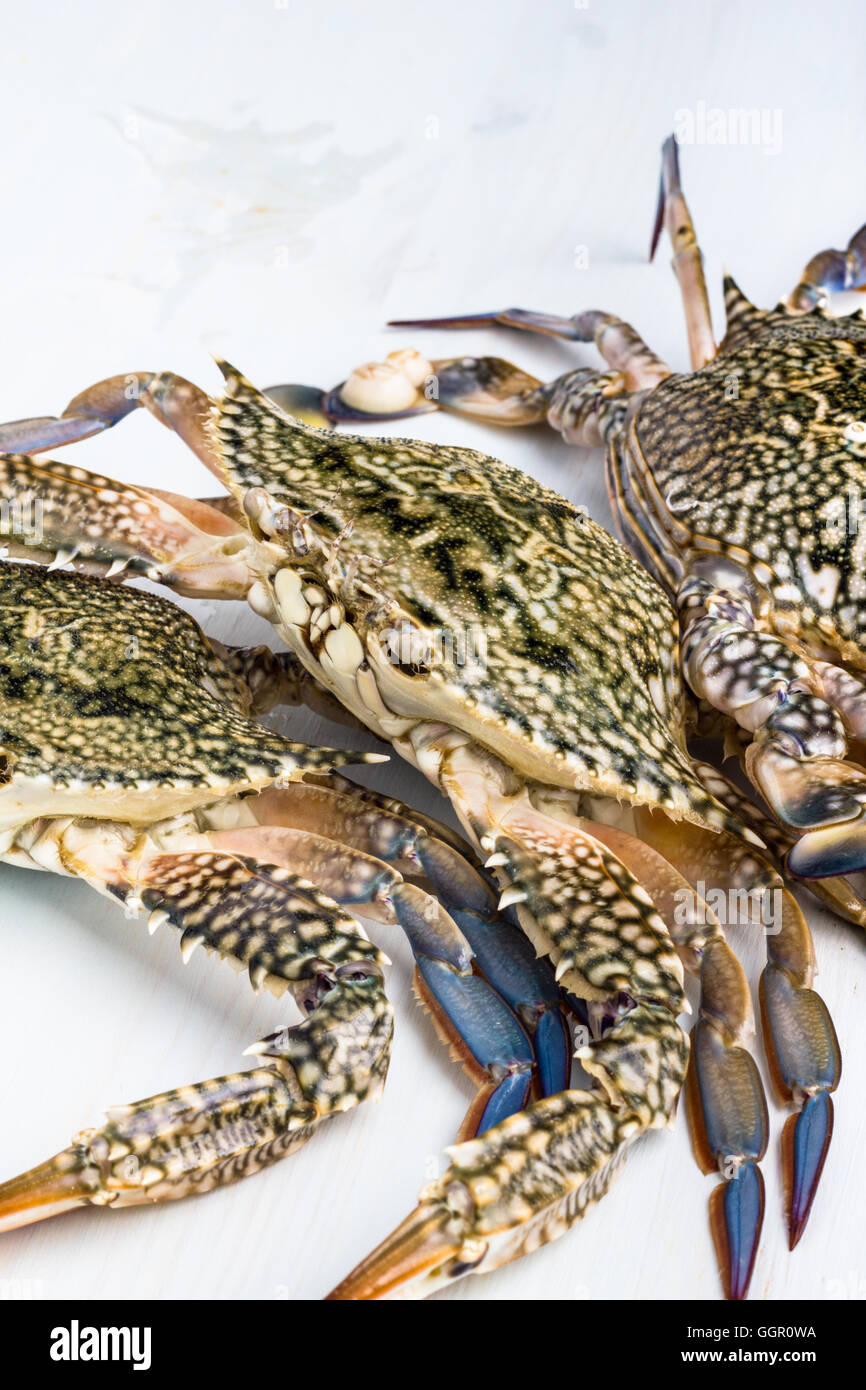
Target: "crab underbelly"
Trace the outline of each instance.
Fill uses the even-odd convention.
[[[258,790],[274,781],[271,775],[260,782],[253,780],[237,786],[205,785],[183,789],[169,787],[108,787],[100,789],[74,784],[59,786],[48,779],[17,779],[14,775],[0,790],[0,831],[18,827],[40,818],[79,817],[98,820],[115,821],[144,826],[219,800],[239,790]]]

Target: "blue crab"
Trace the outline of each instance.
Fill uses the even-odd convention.
[[[533,1089],[559,1085],[568,1054],[563,1002],[549,966],[535,958],[520,932],[497,914],[495,894],[464,841],[428,818],[352,783],[335,772],[343,763],[381,760],[381,756],[309,747],[267,730],[252,716],[296,696],[305,676],[288,655],[276,657],[265,648],[229,649],[205,637],[191,617],[165,600],[99,579],[2,561],[0,568],[2,782],[0,786],[0,860],[79,878],[124,907],[127,917],[145,914],[151,933],[166,922],[178,930],[184,962],[199,946],[247,973],[254,988],[294,996],[304,1019],[251,1046],[255,1067],[110,1109],[103,1125],[82,1132],[58,1155],[0,1186],[0,1230],[11,1228],[82,1206],[124,1207],[200,1194],[256,1172],[300,1147],[324,1120],[381,1093],[391,1052],[393,1013],[382,984],[385,959],[353,914],[400,923],[413,948],[425,1001],[454,1037],[480,1090],[467,1124],[487,1126]]]
[[[486,1272],[561,1234],[605,1192],[626,1151],[644,1133],[670,1125],[688,1066],[689,1038],[677,1020],[685,1005],[683,967],[700,975],[699,1016],[692,1034],[690,1104],[700,1162],[723,1177],[712,1198],[712,1219],[727,1293],[740,1299],[748,1289],[765,1203],[759,1165],[768,1141],[767,1108],[758,1072],[746,1045],[753,1029],[749,990],[717,918],[694,887],[705,879],[751,896],[779,893],[780,910],[768,943],[763,995],[765,1030],[777,1075],[797,1109],[785,1134],[792,1174],[789,1222],[795,1239],[807,1218],[827,1149],[840,1060],[832,1021],[812,985],[814,958],[806,921],[782,881],[742,797],[720,774],[691,760],[686,745],[688,706],[681,673],[675,609],[653,577],[580,509],[494,458],[466,449],[334,434],[286,414],[279,389],[264,394],[225,363],[226,394],[216,401],[173,374],[138,373],[110,379],[76,396],[62,416],[0,426],[4,496],[42,501],[41,552],[5,526],[10,545],[36,558],[121,576],[144,574],[186,593],[244,598],[271,620],[304,670],[358,720],[392,745],[443,790],[500,891],[498,907],[550,961],[579,1018],[581,1075],[571,1085],[558,1010],[541,1011],[542,1082],[531,1097],[514,1056],[485,1057],[483,1103],[475,1107],[443,1177],[425,1189],[416,1212],[333,1293],[340,1299],[425,1294],[466,1275]],[[229,492],[207,503],[124,483],[33,456],[109,427],[139,405],[176,429]],[[456,1030],[448,1005],[454,974],[429,957],[419,968],[422,991],[434,994],[448,1036]],[[469,660],[460,634],[481,634]],[[485,945],[494,959],[502,949],[495,929]]]

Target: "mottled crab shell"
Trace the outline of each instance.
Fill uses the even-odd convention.
[[[479,452],[403,439],[365,438],[327,432],[290,417],[225,364],[227,394],[213,409],[213,432],[226,482],[241,502],[250,489],[263,488],[279,510],[287,562],[311,575],[343,605],[385,690],[389,708],[442,722],[472,735],[525,777],[654,806],[705,825],[729,824],[729,819],[695,777],[684,753],[684,693],[679,672],[675,615],[662,590],[613,538],[575,506],[517,470]],[[424,661],[411,670],[383,659],[382,647],[403,620],[427,636]]]
[[[0,825],[9,827],[43,815],[81,815],[117,818],[130,822],[151,821],[233,793],[269,785],[277,779],[348,758],[290,742],[245,716],[243,693],[191,617],[166,600],[100,580],[3,561],[0,574]]]
[[[749,569],[769,600],[772,624],[816,650],[829,645],[859,667],[866,665],[866,422],[866,323],[860,313],[834,319],[821,309],[796,317],[781,307],[768,311],[756,309],[727,281],[728,331],[719,355],[699,372],[668,377],[640,402],[629,425],[629,447],[656,514],[676,550],[722,553]]]

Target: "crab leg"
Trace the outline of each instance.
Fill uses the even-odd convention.
[[[337,902],[367,915],[382,915],[397,921],[407,934],[417,961],[416,991],[482,1090],[464,1124],[463,1134],[492,1123],[486,1112],[502,1117],[525,1104],[534,1074],[542,1096],[564,1089],[570,1074],[570,1039],[560,992],[547,962],[538,959],[521,931],[497,912],[497,898],[472,861],[468,845],[462,851],[429,830],[445,829],[379,797],[365,808],[355,797],[328,787],[298,783],[286,788],[272,789],[242,804],[257,826],[211,831],[207,839],[218,847],[282,864],[323,887]],[[403,875],[420,876],[432,886],[448,913],[415,884],[405,882]],[[460,948],[443,957],[441,941],[460,938]],[[497,1038],[514,1056],[496,1055]]]
[[[71,400],[60,417],[38,417],[11,422],[0,427],[0,452],[35,454],[86,438],[110,428],[139,407],[146,408],[162,423],[176,432],[207,467],[211,467],[212,452],[208,427],[210,402],[206,394],[190,382],[171,373],[132,372],[106,379],[87,388]]]
[[[803,914],[791,909],[792,900],[788,899],[779,934],[767,937],[768,963],[761,977],[761,1004],[766,1049],[779,1099],[797,1107],[798,1113],[788,1118],[783,1137],[783,1154],[789,1212],[790,1249],[797,1245],[807,1221],[822,1172],[832,1134],[833,1108],[830,1093],[837,1088],[841,1075],[841,1059],[835,1030],[824,1000],[810,987],[815,971],[814,948]]]
[[[580,1049],[578,1056],[599,1087],[597,1091],[568,1090],[538,1102],[471,1141],[450,1149],[451,1168],[422,1194],[417,1211],[332,1293],[333,1299],[377,1298],[397,1294],[425,1294],[466,1274],[486,1272],[565,1232],[607,1189],[628,1146],[644,1131],[669,1124],[686,1070],[687,1042],[675,1019],[683,1004],[682,969],[664,924],[624,865],[578,822],[559,821],[534,806],[525,786],[506,792],[495,760],[456,734],[436,734],[433,726],[417,735],[415,750],[426,771],[440,782],[506,888],[502,901],[514,906],[526,933],[557,962],[557,976],[580,996],[610,1003],[614,1024],[609,1033]]]
[[[608,419],[602,403],[630,391],[648,389],[670,374],[670,368],[651,351],[632,327],[612,314],[591,309],[570,318],[520,309],[436,319],[393,321],[397,327],[469,327],[496,324],[595,344],[610,369],[605,374],[586,368],[570,371],[546,384],[499,357],[442,359],[428,364],[424,403],[413,409],[405,408],[400,394],[400,408],[386,409],[381,377],[386,373],[398,383],[401,373],[400,356],[423,360],[411,350],[391,354],[388,362],[358,368],[344,383],[323,395],[322,411],[331,421],[393,420],[437,406],[504,425],[527,425],[545,420],[571,443],[597,445],[607,433]],[[270,390],[291,410],[294,391],[306,392],[309,388],[286,386]],[[404,381],[404,386],[411,396],[411,381]]]
[[[267,1061],[253,1070],[192,1085],[109,1111],[104,1126],[81,1133],[69,1148],[25,1174],[0,1185],[0,1229],[8,1229],[85,1204],[122,1206],[171,1199],[209,1190],[250,1174],[297,1148],[324,1118],[379,1095],[387,1068],[394,1020],[382,987],[383,957],[352,919],[312,885],[281,868],[242,860],[221,852],[162,852],[146,841],[124,848],[124,827],[52,821],[25,846],[35,863],[81,876],[134,909],[149,911],[151,928],[168,919],[179,929],[185,957],[200,944],[246,969],[255,988],[265,983],[278,994],[290,989],[307,1015],[303,1022],[267,1038],[251,1049]]]
[[[183,594],[233,599],[253,598],[247,557],[248,533],[229,515],[205,503],[120,482],[59,462],[11,454],[0,458],[0,491],[6,504],[0,517],[0,530],[9,551],[29,559],[54,558],[55,564],[69,564],[113,577],[125,571],[167,584]]]
[[[766,896],[757,907],[758,923],[765,932],[767,963],[761,978],[761,1009],[765,1047],[777,1093],[782,1101],[795,1104],[800,1111],[787,1122],[783,1142],[791,1249],[801,1237],[817,1188],[832,1133],[832,1104],[829,1093],[837,1087],[842,1070],[838,1042],[827,1006],[811,986],[815,972],[815,956],[809,927],[796,901],[774,874],[765,872],[762,884],[754,866],[763,857],[736,845],[728,836],[713,836],[693,826],[675,826],[656,814],[638,812],[639,829],[692,884],[709,880],[724,891],[730,903],[746,884],[751,895],[758,883]],[[694,1075],[704,1101],[704,1127],[693,1123],[698,1160],[713,1153],[725,1163],[735,1156],[729,1122],[726,1135],[719,1122],[730,1115],[730,1094],[714,1095],[705,1076],[713,1077],[713,1059],[702,1068],[702,1051],[693,1043]],[[755,1072],[748,1088],[743,1081],[740,1097],[754,1096],[754,1126],[739,1126],[757,1151],[759,1138],[766,1148],[766,1135],[759,1124],[759,1081]],[[720,1014],[713,1008],[707,1026],[717,1027]],[[764,911],[769,901],[773,911]]]
[[[671,369],[651,350],[633,327],[613,314],[597,310],[589,310],[567,317],[516,308],[495,312],[427,319],[391,320],[389,326],[412,328],[446,328],[481,327],[499,324],[507,327],[584,343],[594,343],[610,370],[622,376],[625,388],[630,391],[648,389],[671,374]]]
[[[672,265],[680,287],[686,319],[691,365],[695,371],[714,358],[716,351],[701,252],[692,221],[681,187],[677,142],[674,136],[669,136],[662,148],[662,168],[656,217],[650,247],[650,260],[652,260],[663,228],[668,232],[674,253]]]
[[[180,929],[185,960],[200,944],[247,968],[255,988],[265,983],[277,995],[290,987],[309,1020],[248,1050],[272,1059],[279,1077],[248,1073],[157,1097],[131,1107],[128,1134],[112,1110],[108,1127],[0,1189],[0,1228],[48,1216],[82,1202],[130,1203],[183,1196],[251,1172],[298,1146],[321,1118],[376,1093],[363,1079],[364,1026],[382,1028],[369,1007],[374,978],[380,995],[381,956],[339,906],[349,904],[371,912],[382,902],[406,933],[416,958],[419,993],[480,1089],[462,1128],[467,1135],[481,1131],[525,1106],[536,1072],[540,1086],[561,1089],[570,1067],[568,1034],[550,967],[529,957],[521,934],[507,922],[490,920],[496,901],[483,877],[449,845],[391,812],[358,811],[356,841],[383,849],[410,870],[420,868],[449,883],[464,924],[485,951],[485,931],[496,935],[492,974],[509,999],[473,970],[473,945],[438,902],[379,858],[291,825],[308,817],[331,830],[352,829],[350,797],[297,783],[262,797],[222,803],[198,813],[198,822],[222,827],[191,836],[187,819],[152,828],[150,842],[123,848],[123,827],[51,821],[22,836],[18,850],[36,865],[79,875],[134,909],[150,910],[152,927],[167,919]],[[125,1160],[119,1176],[101,1166],[105,1147]],[[279,1101],[287,1083],[291,1097],[301,1087],[299,1118]],[[536,1026],[538,1065],[530,1036],[511,1002]],[[381,1085],[388,1060],[385,1053],[368,1065]],[[148,1126],[158,1128],[160,1142],[143,1149]],[[223,1135],[240,1127],[244,1138],[232,1147]],[[315,1032],[315,1048],[304,1054],[305,1030]]]
[[[787,857],[789,871],[808,877],[841,877],[866,867],[866,770],[845,758],[848,744],[846,726],[866,704],[866,691],[852,704],[850,692],[829,679],[823,663],[814,668],[778,637],[759,630],[748,588],[720,587],[711,575],[690,574],[680,587],[679,598],[683,629],[683,654],[685,674],[692,689],[754,736],[744,756],[748,775],[782,823],[800,835]],[[844,715],[832,701],[839,699]]]

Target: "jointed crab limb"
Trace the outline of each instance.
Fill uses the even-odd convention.
[[[323,1118],[379,1094],[387,1069],[393,1025],[393,1014],[381,986],[382,957],[353,921],[313,886],[282,869],[212,852],[165,853],[145,841],[124,848],[125,827],[51,822],[26,848],[35,863],[60,864],[124,900],[178,927],[185,955],[200,944],[246,968],[255,987],[265,982],[278,993],[289,987],[309,1017],[252,1049],[270,1059],[264,1068],[193,1085],[110,1111],[107,1125],[87,1132],[53,1160],[0,1186],[0,1230],[39,1220],[79,1204],[125,1205],[178,1198],[238,1179],[283,1156],[305,1141]]]
[[[685,1072],[688,1044],[674,1017],[683,1004],[682,968],[662,922],[646,894],[621,863],[590,835],[577,817],[551,815],[535,807],[526,788],[509,789],[508,771],[460,738],[444,736],[437,742],[434,729],[417,735],[418,755],[429,774],[438,766],[438,780],[507,887],[502,900],[514,904],[525,931],[558,962],[557,975],[585,996],[614,1002],[612,1030],[577,1053],[599,1087],[598,1094],[566,1090],[493,1127],[476,1140],[449,1150],[453,1167],[422,1194],[419,1209],[330,1296],[337,1298],[377,1298],[396,1293],[425,1294],[468,1273],[484,1273],[561,1234],[605,1191],[627,1145],[643,1131],[670,1123]]]
[[[246,531],[232,518],[204,503],[129,485],[59,462],[17,454],[0,455],[0,489],[6,502],[0,528],[9,552],[34,560],[54,555],[58,563],[107,574],[111,578],[124,573],[145,575],[188,595],[243,599],[248,595],[252,581],[246,559]],[[0,426],[0,448],[4,428]]]
[[[439,837],[442,828],[397,803],[371,794],[367,808],[334,787],[298,785],[272,790],[244,803],[244,814],[257,824],[208,832],[208,840],[219,847],[284,865],[321,885],[335,900],[365,915],[395,919],[405,931],[416,959],[416,990],[448,1042],[481,1088],[462,1129],[465,1134],[482,1129],[525,1105],[532,1081],[543,1096],[565,1088],[570,1072],[570,1039],[559,991],[548,963],[538,960],[522,933],[498,913],[496,897],[467,854]],[[404,880],[403,875],[427,880],[449,911],[415,884]],[[203,819],[219,823],[222,815],[206,812]]]
[[[805,919],[787,895],[779,932],[767,937],[768,963],[761,977],[761,1007],[767,1051],[779,1096],[799,1109],[786,1123],[783,1141],[791,1249],[798,1243],[808,1218],[832,1136],[833,1108],[830,1093],[837,1088],[841,1074],[841,1059],[835,1030],[824,1000],[810,987],[815,972],[814,949]]]
[[[673,249],[673,267],[679,283],[685,312],[692,369],[700,369],[717,354],[703,269],[703,259],[681,186],[677,142],[672,135],[665,141],[662,151],[662,169],[658,205],[650,249],[650,259],[653,258],[663,227],[668,231]]]
[[[431,361],[423,409],[439,407],[504,425],[529,425],[545,420],[569,442],[592,447],[601,443],[620,414],[626,392],[651,388],[671,372],[630,325],[610,314],[592,310],[567,318],[515,308],[495,314],[481,314],[443,319],[403,321],[397,326],[471,326],[494,323],[595,344],[610,369],[604,373],[587,367],[572,370],[546,384],[499,357],[464,357]],[[323,395],[323,412],[333,421],[400,419],[411,411],[404,409],[387,410],[378,375],[387,370],[390,377],[399,378],[402,370],[397,361],[358,368],[342,385]],[[293,391],[310,388],[280,387],[287,400]],[[411,393],[411,382],[403,382]]]
[[[842,1067],[835,1031],[825,1003],[811,987],[815,971],[814,950],[808,925],[797,903],[761,854],[736,844],[727,836],[710,836],[695,826],[674,827],[664,817],[639,811],[640,832],[693,884],[710,881],[725,893],[728,902],[742,901],[746,920],[764,932],[768,961],[761,978],[761,1010],[765,1048],[779,1098],[797,1106],[800,1113],[790,1118],[783,1139],[791,1248],[802,1234],[817,1188],[832,1133],[832,1104],[828,1094],[837,1087]],[[751,1034],[751,1007],[743,974],[733,955],[721,956],[720,935],[711,941],[701,965],[702,992],[700,1038],[693,1036],[690,1115],[698,1160],[707,1172],[718,1170],[738,1181],[742,1167],[759,1161],[767,1144],[766,1104],[754,1064],[739,1044]],[[747,1210],[757,1215],[763,1206],[763,1186],[753,1174],[740,1194],[714,1196],[718,1235],[723,1212],[735,1221],[719,1254],[731,1291],[745,1274],[743,1231]],[[694,1103],[700,1097],[702,1113]]]
[[[746,750],[745,765],[750,777],[781,821],[801,835],[787,857],[792,872],[810,877],[839,877],[866,867],[866,831],[864,825],[866,770],[846,760],[847,740],[842,714],[813,690],[817,687],[844,699],[848,723],[861,717],[866,694],[853,676],[842,686],[824,674],[825,662],[816,672],[781,639],[759,629],[749,587],[721,587],[710,574],[689,574],[680,588],[679,601],[683,617],[683,656],[686,675],[693,690],[755,737]],[[725,579],[731,584],[730,566]]]
[[[387,901],[409,937],[429,1004],[448,1025],[481,1089],[467,1119],[467,1133],[485,1128],[526,1105],[536,1067],[532,1041],[508,1004],[472,967],[473,949],[440,904],[381,862],[307,832],[276,826],[274,797],[297,807],[293,793],[313,790],[300,785],[272,793],[264,825],[244,826],[258,799],[203,810],[196,818],[204,828],[196,835],[187,817],[141,836],[120,825],[48,821],[22,834],[18,861],[78,875],[124,902],[129,910],[149,911],[152,929],[167,920],[180,930],[185,960],[200,945],[247,969],[254,987],[265,985],[278,995],[289,988],[309,1018],[247,1050],[270,1060],[269,1069],[217,1079],[111,1111],[107,1125],[80,1138],[54,1160],[0,1186],[0,1229],[51,1216],[80,1203],[124,1205],[183,1197],[246,1175],[298,1148],[321,1119],[379,1093],[387,1068],[393,1017],[381,987],[381,955],[349,916],[297,871],[330,869],[334,893],[363,907],[387,886]],[[507,949],[514,927],[486,920],[470,908],[463,918],[504,936],[505,961],[494,960],[493,974],[504,974],[522,1005],[536,1008],[541,962],[525,962]],[[540,1080],[555,1074],[557,1051],[549,1045],[540,1048]],[[558,995],[550,975],[543,1009],[555,1009]],[[240,819],[241,829],[207,830],[207,824]],[[190,846],[184,851],[156,847],[176,841]],[[408,824],[401,851],[407,850],[415,829]],[[480,877],[472,906],[488,888]],[[312,861],[309,841],[318,841]]]
[[[7,453],[40,453],[92,435],[111,427],[139,407],[146,408],[162,423],[177,433],[207,467],[211,456],[207,425],[210,404],[205,393],[188,381],[171,373],[133,372],[106,379],[86,389],[72,399],[60,417],[42,417],[12,422],[3,426],[0,432],[0,451]]]
[[[669,1114],[663,1110],[636,1113],[625,1098],[615,1107],[606,1095],[570,1089],[539,1102],[473,1140],[447,1149],[451,1164],[441,1177],[424,1189],[414,1212],[328,1296],[336,1300],[423,1297],[469,1274],[484,1274],[562,1235],[607,1191],[629,1146],[649,1127],[667,1124]],[[599,1075],[609,1077],[611,1091],[615,1090],[620,1053],[642,1090],[652,1088],[671,1105],[683,1081],[687,1047],[683,1036],[665,1009],[639,1005],[607,1036],[597,1063]]]
[[[647,345],[633,327],[613,314],[592,310],[565,317],[517,308],[491,313],[482,313],[440,318],[393,320],[388,326],[414,328],[482,327],[497,324],[507,327],[584,343],[594,343],[610,370],[621,375],[627,390],[647,389],[670,374],[670,368]],[[457,359],[468,364],[473,359]]]

